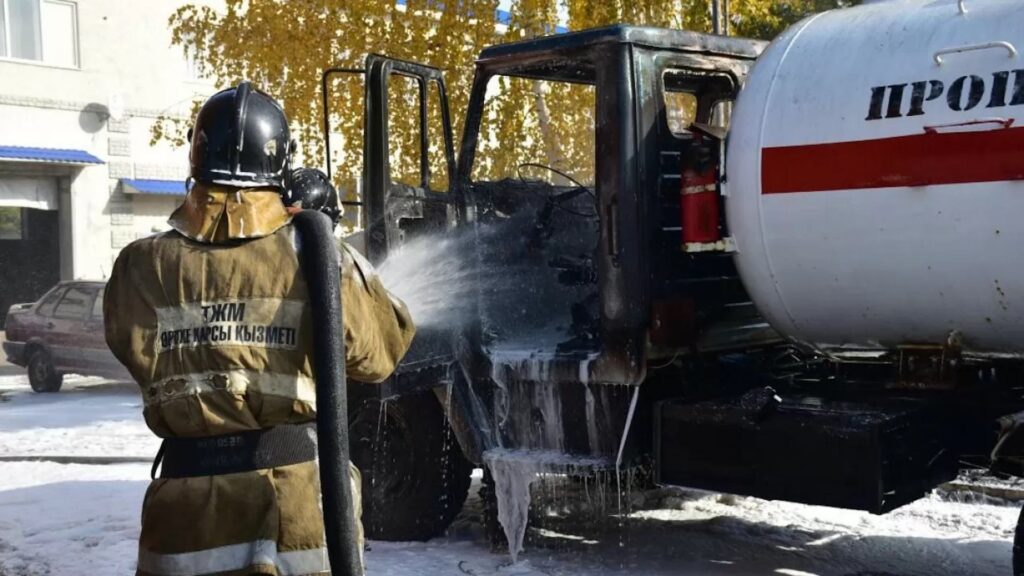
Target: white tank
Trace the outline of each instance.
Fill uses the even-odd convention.
[[[983,356],[1024,356],[1024,135],[1024,55],[1024,0],[894,0],[816,15],[790,28],[761,56],[741,92],[733,114],[726,161],[727,224],[737,244],[736,263],[751,298],[774,327],[791,338],[831,354],[892,349],[903,345],[960,344],[965,352]]]

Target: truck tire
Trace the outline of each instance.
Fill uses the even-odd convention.
[[[471,480],[472,465],[464,456],[450,429],[439,402],[430,390],[381,401],[377,398],[355,398],[350,413],[350,440],[351,458],[362,474],[363,527],[368,538],[389,541],[424,541],[442,534],[461,510],[467,496]]]
[[[1014,576],[1024,576],[1024,508],[1022,508],[1015,531],[1012,552],[1012,564]]]
[[[63,375],[57,372],[52,363],[49,353],[42,349],[37,347],[31,354],[28,361],[27,368],[30,385],[33,391],[39,393],[51,393],[58,392],[61,388],[63,380]]]

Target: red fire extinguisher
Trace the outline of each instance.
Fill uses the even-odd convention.
[[[694,133],[694,138],[690,146],[682,155],[681,180],[681,214],[682,240],[684,244],[707,243],[714,243],[721,240],[717,167],[713,159],[712,142],[699,133]]]

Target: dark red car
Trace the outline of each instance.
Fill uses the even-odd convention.
[[[60,390],[65,372],[121,380],[131,380],[130,376],[109,350],[105,342],[102,305],[105,282],[95,281],[67,281],[58,284],[34,303],[16,304],[11,307],[6,318],[6,333],[3,348],[9,362],[27,368],[31,388],[37,392],[55,392]]]

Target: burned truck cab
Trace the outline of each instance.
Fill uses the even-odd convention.
[[[456,192],[462,204],[461,224],[476,234],[474,264],[479,288],[474,303],[477,322],[461,336],[458,354],[462,369],[451,398],[468,420],[457,433],[475,462],[489,449],[541,451],[556,460],[564,456],[583,456],[613,464],[643,449],[624,441],[632,415],[649,410],[649,402],[636,402],[651,369],[684,355],[773,341],[777,338],[755,314],[733,268],[719,191],[724,137],[732,102],[764,43],[681,31],[625,26],[615,26],[501,45],[485,49],[479,57],[457,165]]]
[[[365,90],[363,172],[352,207],[359,207],[360,249],[386,276],[388,264],[404,259],[417,271],[455,270],[459,287],[443,278],[419,288],[455,293],[441,323],[418,322],[417,336],[395,375],[379,386],[349,386],[351,456],[363,473],[364,524],[370,538],[393,540],[426,539],[438,535],[453,520],[467,495],[471,465],[534,467],[549,472],[588,474],[631,464],[653,453],[656,400],[674,396],[683,384],[676,359],[778,341],[753,311],[732,263],[721,194],[723,141],[733,99],[765,43],[670,30],[616,26],[488,47],[479,57],[457,158],[443,72],[435,68],[376,55],[368,56],[363,69],[333,68],[323,73],[325,149],[332,159],[330,106],[342,77],[362,77]],[[391,122],[398,115],[419,118],[417,123]],[[346,149],[340,158],[359,158]]]

